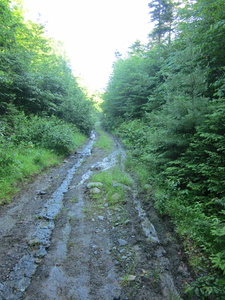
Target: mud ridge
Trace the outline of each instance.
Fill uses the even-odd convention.
[[[2,208],[0,212],[0,236],[1,240],[0,249],[0,299],[49,300],[55,299],[100,300],[126,299],[133,300],[165,300],[170,299],[174,300],[185,299],[183,292],[184,282],[189,280],[190,275],[179,255],[180,247],[153,209],[146,211],[143,200],[144,193],[140,194],[136,181],[125,171],[124,164],[126,154],[119,142],[112,138],[114,146],[108,155],[103,149],[97,149],[94,144],[97,135],[93,132],[88,142],[80,152],[66,159],[61,167],[53,169],[20,192],[11,204]],[[111,185],[123,187],[125,194],[125,198],[120,205],[111,206],[107,200],[107,192],[102,184],[90,182],[93,174],[108,171],[116,165],[131,178],[132,186],[127,186],[121,183],[119,178]],[[98,204],[88,184],[92,186],[96,184],[95,192],[102,191],[102,200]]]

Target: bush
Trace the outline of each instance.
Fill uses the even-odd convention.
[[[47,149],[52,150],[56,153],[62,155],[67,155],[75,148],[74,139],[74,135],[78,131],[74,125],[68,124],[54,117],[48,118],[41,118],[36,116],[29,121],[30,125],[27,131],[27,136],[23,138],[27,140],[32,142],[36,145],[43,148]]]
[[[51,117],[27,116],[22,112],[17,111],[13,106],[9,106],[6,114],[3,118],[2,125],[1,138],[6,140],[3,144],[11,142],[13,144],[18,145],[25,144],[23,145],[33,144],[38,147],[54,151],[56,154],[63,155],[68,155],[76,146],[75,136],[80,134],[78,130],[75,125],[67,123],[53,116]],[[5,152],[4,155],[8,155]],[[7,162],[7,159],[4,160]]]

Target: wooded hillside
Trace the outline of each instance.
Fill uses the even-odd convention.
[[[85,138],[79,133],[88,134],[92,128],[92,101],[88,98],[87,93],[79,85],[71,70],[69,62],[60,44],[47,37],[44,26],[29,21],[25,21],[23,15],[23,8],[19,1],[0,0],[0,203],[10,199],[11,193],[16,190],[20,181],[50,164],[56,163],[54,155],[67,155]]]
[[[132,45],[126,57],[122,57],[117,52],[117,59],[113,66],[113,72],[104,96],[103,110],[104,114],[104,126],[108,129],[118,133],[131,153],[131,162],[141,178],[143,186],[147,183],[152,185],[156,208],[161,215],[171,217],[178,233],[183,237],[186,254],[188,255],[198,279],[188,289],[192,298],[194,294],[204,299],[225,299],[224,278],[225,268],[225,130],[225,3],[221,0],[212,1],[208,0],[189,1],[155,0],[149,3],[150,19],[154,22],[155,26],[149,37],[149,43],[143,46],[138,40]]]

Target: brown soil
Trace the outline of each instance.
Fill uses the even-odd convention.
[[[106,202],[100,205],[96,205],[94,198],[87,188],[87,183],[91,181],[91,175],[96,172],[101,172],[117,163],[123,170],[123,161],[124,153],[120,145],[114,139],[114,148],[109,155],[103,150],[92,146],[92,140],[77,154],[71,156],[65,160],[62,166],[50,170],[44,175],[40,175],[34,182],[27,184],[19,194],[15,196],[11,203],[0,208],[0,299],[49,300],[58,299],[95,300],[99,299],[106,300],[121,299],[140,300],[185,299],[183,292],[185,282],[191,280],[189,272],[182,255],[182,248],[176,240],[169,223],[159,219],[150,200],[146,203],[146,192],[138,191],[138,185],[134,180],[132,188],[124,186],[126,193],[126,198],[121,205],[112,207]]]

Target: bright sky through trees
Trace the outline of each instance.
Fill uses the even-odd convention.
[[[86,85],[91,89],[99,89],[104,88],[108,80],[111,71],[111,67],[114,60],[114,53],[117,49],[120,53],[125,53],[131,45],[138,39],[143,42],[147,42],[147,34],[151,31],[150,18],[148,6],[149,0],[73,0],[24,0],[25,9],[28,11],[25,16],[34,21],[40,20],[41,23],[44,23],[49,35],[55,39],[62,41],[73,68],[76,75],[84,79]]]

